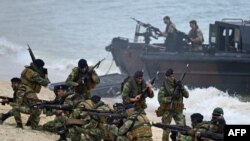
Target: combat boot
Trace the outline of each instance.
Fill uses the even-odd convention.
[[[16,128],[20,128],[23,129],[23,127],[22,123],[17,123],[17,124]]]
[[[67,141],[65,133],[59,134],[60,136],[60,138],[56,141]]]
[[[25,125],[26,126],[31,126],[31,124],[30,120],[28,120]]]
[[[4,121],[8,118],[12,116],[9,112],[8,113],[4,113],[0,114],[0,125],[3,124]]]

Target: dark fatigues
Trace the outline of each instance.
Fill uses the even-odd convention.
[[[37,128],[38,124],[39,124],[40,118],[41,110],[36,108],[30,108],[29,106],[36,103],[38,99],[37,95],[36,94],[40,92],[41,88],[41,86],[46,86],[50,83],[48,79],[41,75],[43,74],[38,73],[39,71],[37,67],[31,63],[31,65],[26,67],[21,74],[21,82],[20,86],[17,91],[17,101],[14,107],[13,108],[13,113],[18,127],[22,126],[21,114],[20,113],[30,114],[30,116],[28,120],[30,122],[32,129]]]
[[[171,122],[173,117],[177,125],[184,125],[185,123],[185,119],[183,113],[184,106],[183,101],[183,97],[187,98],[189,97],[189,93],[183,88],[181,89],[180,96],[176,99],[171,100],[174,93],[175,87],[175,82],[168,78],[164,80],[163,85],[160,89],[159,93],[158,94],[158,99],[160,106],[156,112],[157,116],[162,116],[162,123],[169,125]],[[162,140],[164,141],[168,141],[169,139],[169,131],[165,130],[163,132]]]
[[[135,78],[133,77],[134,78],[130,78],[124,85],[123,92],[122,90],[122,95],[123,103],[126,104],[131,103],[135,105],[135,110],[141,112],[142,110],[145,114],[144,108],[145,110],[147,107],[146,102],[146,98],[148,97],[152,98],[154,95],[153,91],[151,90],[147,90],[150,88],[147,88],[146,82],[143,80],[141,84],[137,84]],[[134,103],[130,101],[130,98],[133,98],[137,96],[138,95],[142,95],[140,100],[138,102]]]
[[[140,113],[136,111],[134,113],[125,120],[123,125],[119,128],[115,128],[117,136],[117,141],[153,141],[152,136],[152,132],[149,119],[147,118],[145,114]]]
[[[90,90],[92,90],[96,85],[100,83],[100,79],[98,75],[97,75],[95,71],[90,75],[92,76],[87,76],[87,78],[86,82],[83,83],[85,84],[80,84],[79,86],[75,87],[73,85],[74,81],[76,84],[77,82],[78,81],[86,75],[88,73],[82,73],[78,67],[76,67],[72,69],[72,72],[71,72],[66,80],[66,84],[72,88],[76,94],[76,98],[74,99],[90,99],[91,93],[90,95]],[[92,79],[93,74],[97,79],[95,82]]]
[[[165,32],[163,34],[164,37],[166,37],[165,44],[167,46],[166,51],[169,51],[174,50],[175,46],[176,47],[177,31],[177,30],[174,24],[172,22],[171,24],[166,26]]]

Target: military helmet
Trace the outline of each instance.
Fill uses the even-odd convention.
[[[224,112],[222,108],[218,107],[214,109],[212,114],[215,115],[219,115],[219,116],[224,114]]]

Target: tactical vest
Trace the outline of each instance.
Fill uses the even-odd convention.
[[[141,85],[137,85],[136,80],[133,78],[131,78],[128,82],[130,86],[129,97],[134,97],[142,93],[142,92],[146,87],[146,85],[145,80],[144,82],[143,80]]]
[[[35,93],[39,93],[41,89],[41,85],[37,83],[32,80],[35,76],[39,76],[39,74],[31,69],[32,68],[26,67],[21,74],[21,83],[31,88]]]
[[[131,120],[135,120],[134,123],[135,121],[134,127],[133,125],[130,126],[133,126],[127,133],[128,134],[126,134],[129,140],[133,140],[141,138],[151,138],[152,136],[152,132],[149,119],[143,114],[139,114],[141,115],[138,115],[136,119],[134,119],[135,117],[133,116],[127,119]]]

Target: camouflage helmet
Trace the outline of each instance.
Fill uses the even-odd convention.
[[[224,112],[222,108],[218,107],[214,109],[212,114],[215,115],[219,115],[219,116],[224,114]]]

